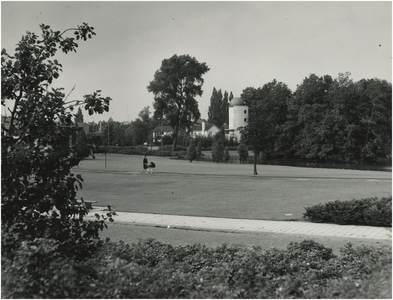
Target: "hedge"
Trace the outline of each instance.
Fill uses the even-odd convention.
[[[182,157],[186,156],[187,148],[188,147],[178,146],[176,151],[172,152],[172,146],[164,146],[157,150],[150,150],[150,147],[140,146],[111,146],[107,147],[101,146],[97,148],[97,153],[105,153],[107,152],[115,154],[138,155],[158,156],[167,157],[175,156],[178,157]]]
[[[303,218],[308,218],[311,222],[326,223],[333,223],[343,225],[361,225],[392,227],[392,196],[379,198],[377,197],[366,198],[358,200],[355,199],[347,201],[342,201],[338,200],[305,208],[306,212],[303,214]]]
[[[90,258],[82,260],[76,258],[59,256],[55,243],[42,240],[24,243],[12,260],[2,255],[2,298],[9,298],[391,298],[391,248],[376,249],[364,247],[356,248],[348,243],[337,257],[332,250],[311,240],[306,240],[300,243],[290,243],[286,250],[271,249],[263,252],[262,247],[237,248],[224,245],[213,249],[201,245],[173,246],[153,240],[146,240],[130,245],[122,243],[106,243]]]

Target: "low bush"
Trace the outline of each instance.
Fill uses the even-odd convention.
[[[151,156],[172,157],[170,156],[182,157],[186,156],[187,152],[187,147],[178,146],[176,151],[172,152],[172,146],[170,145],[161,147],[157,150],[151,150],[150,147],[143,146],[137,145],[139,146],[111,146],[107,147],[103,146],[98,147],[97,153],[109,153],[115,154],[136,155],[146,155]]]
[[[306,240],[300,243],[290,243],[286,250],[272,249],[264,252],[261,247],[236,248],[225,245],[215,248],[211,248],[200,245],[176,246],[161,243],[154,240],[144,240],[132,245],[108,242],[101,246],[94,256],[83,260],[59,256],[57,250],[58,245],[50,241],[42,240],[23,244],[17,251],[13,260],[2,260],[2,298],[322,298],[391,298],[391,249],[355,248],[350,244],[346,245],[338,256],[334,255],[332,250],[311,240]]]
[[[305,208],[306,212],[302,216],[313,222],[326,223],[333,223],[343,225],[361,225],[392,227],[392,196],[379,198],[375,197],[357,200],[355,199],[347,201],[342,201],[338,200]]]

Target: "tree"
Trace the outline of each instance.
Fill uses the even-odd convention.
[[[249,106],[249,118],[248,125],[243,128],[242,133],[246,143],[251,147],[254,153],[254,175],[257,175],[257,168],[258,158],[261,153],[268,157],[274,156],[277,146],[278,137],[280,130],[286,122],[287,118],[287,104],[292,94],[288,87],[283,83],[274,80],[257,89],[249,87],[244,90],[241,96],[242,100]]]
[[[189,128],[199,119],[200,115],[198,104],[195,98],[197,96],[201,96],[203,92],[202,88],[204,81],[202,77],[209,69],[206,63],[199,63],[195,58],[188,55],[180,55],[182,56],[173,55],[170,59],[163,59],[161,67],[154,75],[154,80],[149,83],[147,89],[154,94],[154,100],[155,116],[164,116],[173,129],[174,127],[172,151],[176,150],[177,141],[180,125]]]
[[[299,86],[288,103],[288,118],[280,138],[281,149],[287,149],[286,156],[301,158],[355,162],[374,162],[380,158],[385,158],[391,155],[391,102],[392,92],[391,83],[377,79],[363,79],[358,82],[354,82],[350,78],[350,72],[340,73],[334,80],[328,75],[321,77],[312,74]]]
[[[84,119],[81,107],[78,107],[77,114],[76,112],[75,118],[75,122],[79,122],[80,123],[84,122]]]
[[[212,154],[213,162],[219,163],[218,162],[223,160],[224,159],[225,141],[225,137],[224,128],[222,127],[221,126],[220,130],[214,137],[212,148]]]
[[[40,25],[42,32],[41,37],[33,33],[27,32],[16,47],[14,56],[2,49],[2,106],[8,101],[13,101],[9,129],[2,127],[2,173],[2,233],[7,236],[2,244],[9,243],[14,247],[24,239],[33,239],[43,237],[56,239],[60,242],[62,251],[77,252],[80,247],[98,238],[98,230],[104,228],[103,220],[91,221],[84,221],[83,217],[87,214],[88,206],[76,200],[76,190],[82,186],[82,177],[71,172],[72,168],[78,164],[80,159],[76,156],[74,147],[69,144],[70,137],[77,132],[77,126],[72,120],[76,117],[72,112],[74,105],[83,105],[90,115],[95,112],[100,113],[109,110],[110,97],[102,98],[99,91],[84,96],[84,100],[67,101],[62,89],[51,88],[52,81],[58,77],[62,66],[56,59],[52,59],[59,48],[65,53],[76,51],[77,40],[86,40],[94,35],[94,28],[83,22],[83,25],[60,32],[51,30],[47,25]],[[74,32],[74,37],[65,37],[70,30]]]
[[[223,103],[222,107],[223,106],[222,110],[223,116],[223,123],[228,124],[229,124],[229,101],[233,99],[233,95],[231,91],[231,98],[229,98],[227,90],[226,92],[225,90],[222,102]]]
[[[196,160],[199,161],[199,160],[202,155],[202,141],[199,141],[196,148]]]
[[[77,133],[75,148],[75,155],[80,158],[82,159],[89,156],[90,152],[89,143],[88,145],[87,137],[84,131],[85,130],[80,130]]]
[[[224,97],[220,88],[217,92],[216,88],[213,88],[212,96],[211,96],[209,109],[208,112],[208,121],[209,123],[213,123],[219,127],[223,126],[225,123],[228,124],[228,109],[229,105],[228,98],[228,94],[226,90],[224,93]]]
[[[197,158],[197,153],[196,149],[195,142],[192,138],[190,141],[189,147],[187,149],[187,159],[191,162]]]
[[[239,155],[239,163],[246,163],[248,158],[248,149],[246,145],[242,142],[238,145],[237,150],[237,151]]]
[[[228,146],[226,146],[224,150],[224,160],[227,164],[230,159],[230,156]]]
[[[322,127],[331,126],[327,124],[322,124],[328,111],[331,110],[331,103],[329,103],[329,91],[334,83],[332,78],[328,75],[321,77],[311,74],[309,77],[304,79],[302,84],[298,86],[288,104],[290,126],[297,132],[289,131],[289,135],[295,138],[291,141],[293,152],[298,156],[312,159],[326,157],[326,153],[329,149],[322,145],[326,144],[324,141],[327,137],[320,136],[328,132]]]
[[[150,116],[151,112],[150,111],[150,107],[148,106],[142,109],[139,113],[137,119],[136,119],[132,122],[133,130],[133,144],[136,145],[141,145],[145,142],[146,142],[150,141],[151,133],[152,129],[155,124]]]

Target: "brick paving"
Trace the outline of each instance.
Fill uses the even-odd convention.
[[[117,214],[114,219],[114,223],[117,224],[143,225],[147,226],[180,229],[221,232],[242,233],[252,233],[257,234],[270,233],[325,237],[332,237],[381,240],[391,240],[392,236],[392,229],[388,227],[356,226],[352,225],[346,225],[326,224],[306,222],[280,221],[238,219],[224,218],[202,217],[155,214],[154,214],[143,213],[116,212]],[[87,218],[94,218],[94,213],[106,215],[107,209],[104,207],[96,207],[91,212]]]

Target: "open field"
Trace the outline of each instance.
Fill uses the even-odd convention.
[[[259,176],[252,176],[252,165],[229,164],[215,164],[207,162],[192,162],[159,157],[149,157],[149,161],[154,161],[157,165],[157,171],[155,175],[141,173],[142,165],[142,156],[120,155],[107,155],[107,167],[105,168],[104,156],[98,155],[95,160],[86,158],[74,172],[80,173],[85,180],[84,187],[77,195],[87,200],[98,201],[97,205],[102,206],[111,205],[115,211],[138,212],[196,216],[275,220],[302,219],[304,207],[335,200],[343,200],[376,196],[380,197],[392,194],[391,172],[386,172],[351,170],[318,169],[278,166],[258,166]]]

